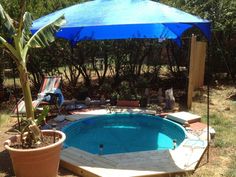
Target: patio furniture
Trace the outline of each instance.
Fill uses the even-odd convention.
[[[43,101],[42,104],[46,104],[55,105],[57,107],[61,107],[64,101],[64,97],[60,88],[61,77],[59,76],[46,76],[44,79],[44,81],[40,89],[37,100],[41,100]]]
[[[26,112],[25,105],[25,101],[24,103],[23,97],[22,97],[15,106],[12,112],[13,114],[12,116],[21,114],[23,117]],[[37,108],[39,105],[41,101],[42,100],[35,100],[33,101],[32,102],[33,108],[36,109],[37,109]]]
[[[37,96],[37,99],[32,101],[33,107],[36,110],[41,110],[40,107],[40,106],[45,105],[50,105],[51,107],[51,109],[55,109],[59,111],[60,111],[60,107],[61,107],[64,101],[64,97],[60,89],[59,88],[61,80],[61,77],[55,76],[46,76],[44,79],[43,83]],[[25,107],[25,103],[23,99],[22,97],[14,108],[13,111],[13,115],[20,114],[24,115],[26,112]]]

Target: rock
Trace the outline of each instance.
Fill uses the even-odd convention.
[[[59,115],[53,119],[55,120],[53,121],[60,122],[61,122],[65,120],[65,116],[63,115]]]
[[[91,104],[91,98],[90,97],[86,97],[85,101],[85,105],[87,105],[87,106]]]
[[[166,101],[165,109],[166,109],[170,110],[174,108],[175,104],[175,98],[173,92],[173,88],[169,89],[168,88],[165,92],[165,103]]]
[[[190,127],[190,125],[187,121],[182,125],[185,127]]]

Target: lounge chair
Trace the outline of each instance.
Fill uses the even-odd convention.
[[[60,107],[61,107],[64,101],[64,97],[61,91],[60,87],[61,77],[55,76],[48,76],[44,78],[44,81],[40,89],[40,94],[39,92],[37,100],[41,100],[48,103],[49,104],[57,104],[59,108]]]
[[[64,101],[64,97],[59,87],[60,85],[61,77],[53,76],[48,76],[44,78],[44,81],[37,96],[37,99],[32,101],[33,107],[34,109],[38,109],[39,106],[47,104],[48,105],[53,105],[59,110],[62,105]],[[25,109],[25,103],[22,97],[18,103],[13,110],[13,114],[20,114],[24,115],[26,110]]]
[[[18,102],[16,106],[14,108],[12,112],[13,112],[13,117],[14,115],[18,115],[21,114],[23,116],[26,112],[25,105],[25,101],[24,103],[23,96]],[[37,108],[39,105],[41,101],[39,100],[35,100],[33,101],[32,102],[33,108],[36,109],[37,109]]]

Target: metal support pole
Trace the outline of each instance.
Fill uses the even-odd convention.
[[[207,89],[207,142],[208,146],[207,149],[208,147],[207,154],[207,162],[209,162],[209,155],[210,143],[210,139],[209,124],[210,124],[209,121],[209,104],[210,100],[209,97],[210,89],[209,82],[208,80]]]
[[[210,45],[209,45],[210,43],[208,42],[208,54],[207,69],[207,163],[209,162],[210,150],[210,134],[209,130],[210,122],[209,117],[210,119],[210,106],[209,108],[210,102],[210,68],[209,70],[210,64]]]

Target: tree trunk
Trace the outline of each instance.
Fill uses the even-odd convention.
[[[28,76],[28,73],[26,68],[22,66],[19,66],[18,68],[19,72],[20,82],[21,82],[22,90],[24,98],[25,103],[26,115],[27,118],[31,118],[30,117],[34,119],[34,109],[32,105],[32,97],[31,93],[30,84]]]

